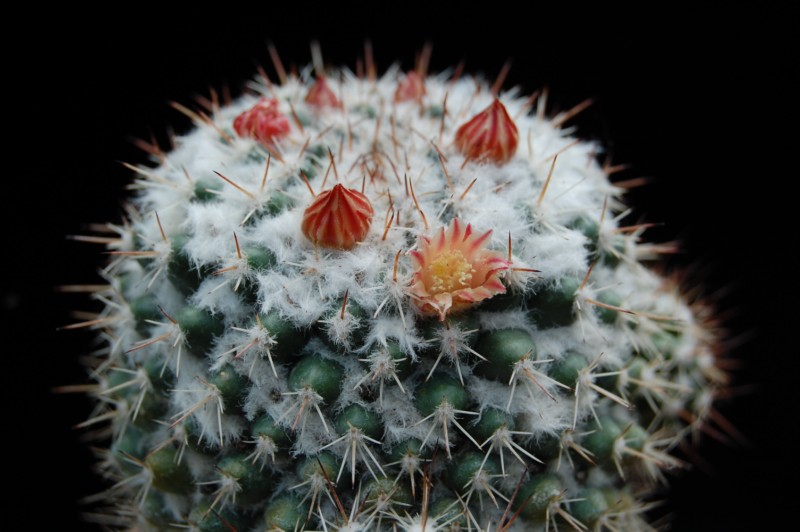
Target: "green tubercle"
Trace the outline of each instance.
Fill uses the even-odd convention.
[[[337,363],[329,359],[323,358],[319,355],[315,354],[304,357],[296,363],[289,376],[289,386],[292,391],[300,391],[307,388],[312,390],[321,396],[325,403],[329,404],[336,400],[340,393],[342,381],[344,374],[342,367]]]
[[[417,460],[428,457],[428,454],[420,448],[422,443],[420,440],[412,438],[404,441],[394,446],[389,453],[389,463],[400,463],[405,459],[411,458]]]
[[[478,442],[482,444],[494,435],[496,431],[503,428],[513,432],[515,425],[513,415],[496,408],[487,408],[481,413],[481,417],[474,423],[469,425],[469,430]]]
[[[225,411],[226,413],[235,412],[239,410],[245,398],[250,386],[248,379],[235,371],[229,364],[210,376],[209,383],[213,385],[218,389],[223,400]]]
[[[153,486],[163,492],[178,494],[187,494],[193,490],[193,478],[185,461],[180,459],[178,451],[171,445],[166,445],[148,454],[145,460],[145,466],[150,472]]]
[[[335,426],[337,433],[344,434],[348,432],[351,427],[358,429],[366,436],[373,439],[380,439],[383,432],[383,427],[380,416],[375,412],[369,410],[358,404],[351,404],[338,414],[335,420]]]
[[[536,521],[542,521],[548,516],[548,510],[553,503],[558,500],[564,490],[564,488],[558,477],[552,474],[544,473],[535,475],[530,479],[522,484],[513,503],[513,507],[517,509],[523,507],[521,514],[527,518]]]
[[[402,511],[402,508],[414,505],[414,498],[407,483],[403,481],[396,482],[392,479],[384,477],[379,479],[371,478],[364,483],[362,487],[362,492],[368,504],[374,504],[388,508],[394,506],[398,510]]]
[[[294,326],[290,321],[281,317],[275,312],[271,312],[267,314],[260,314],[258,321],[254,319],[250,325],[251,327],[258,326],[258,322],[266,330],[273,342],[269,349],[274,361],[282,363],[288,362],[295,357],[299,357],[302,350],[305,346],[307,342],[308,336],[307,332]]]
[[[214,338],[222,334],[224,330],[224,325],[220,316],[213,315],[209,312],[193,306],[185,306],[173,316],[180,328],[186,336],[186,340],[192,350],[197,353],[204,353],[210,348],[213,342]]]
[[[456,456],[448,465],[444,477],[445,484],[456,492],[463,495],[471,489],[481,491],[483,482],[494,483],[501,473],[500,461],[495,455],[491,455],[487,458],[485,454],[475,451],[468,451]]]
[[[592,454],[594,460],[598,462],[607,462],[611,460],[614,452],[615,443],[622,433],[623,429],[610,417],[601,417],[598,422],[593,423],[592,431],[585,436],[581,441],[581,445]]]
[[[528,332],[520,329],[503,329],[482,334],[475,350],[487,360],[478,362],[475,369],[476,373],[484,377],[498,380],[502,382],[508,382],[512,375],[516,363],[527,357],[535,360],[536,352],[536,345]]]
[[[170,241],[171,245],[171,251],[169,261],[167,267],[167,276],[173,286],[182,293],[187,296],[193,293],[199,286],[203,279],[209,272],[207,269],[201,269],[196,267],[191,261],[188,255],[185,251],[185,247],[191,238],[187,235],[181,234],[172,237]]]
[[[318,475],[326,478],[332,482],[335,481],[339,466],[339,462],[335,455],[325,451],[315,455],[306,457],[298,461],[296,467],[295,471],[301,482],[307,481]]]
[[[598,305],[595,305],[594,308],[597,315],[601,321],[609,325],[614,324],[620,315],[621,311],[614,308],[610,308]],[[606,290],[597,295],[597,300],[601,303],[613,307],[621,308],[622,300],[620,296],[615,292],[610,290]]]
[[[223,188],[222,183],[219,179],[213,180],[206,178],[200,178],[195,181],[193,191],[194,195],[193,200],[204,203],[214,201],[218,199],[218,194]]]
[[[304,525],[309,516],[308,507],[307,502],[296,496],[289,494],[285,494],[269,502],[264,512],[264,522],[267,531],[274,531],[291,532],[304,529]]]
[[[242,249],[242,253],[246,259],[248,266],[255,271],[260,271],[267,270],[275,265],[276,259],[273,253],[269,250],[259,246],[244,246]]]
[[[558,284],[539,289],[528,303],[528,315],[539,328],[547,328],[570,325],[575,320],[575,300],[581,281],[575,278],[565,278]]]
[[[223,508],[213,507],[211,503],[206,500],[196,504],[189,515],[188,520],[189,524],[201,532],[231,532],[231,530],[246,530],[251,523],[249,519],[245,519],[242,513],[236,511],[229,506]]]
[[[444,526],[443,530],[450,531],[468,530],[468,520],[466,515],[464,502],[452,497],[443,497],[434,501],[430,506],[429,515],[435,519],[437,525]]]
[[[570,503],[570,509],[572,516],[585,525],[590,527],[594,527],[600,519],[609,509],[609,505],[602,490],[596,488],[588,487],[578,493],[576,499]]]
[[[431,414],[439,407],[445,403],[449,404],[453,408],[459,410],[464,410],[470,404],[470,398],[468,393],[458,380],[441,374],[437,375],[435,374],[426,382],[421,385],[417,390],[414,402],[416,407],[423,416],[427,416]]]
[[[264,500],[270,495],[274,486],[271,472],[266,468],[255,467],[251,460],[244,454],[235,454],[222,458],[217,464],[217,468],[220,474],[237,482],[239,488],[235,493],[235,500],[237,505],[249,506]]]
[[[564,354],[562,359],[554,363],[550,369],[549,376],[562,384],[571,388],[574,388],[579,376],[580,371],[587,367],[587,362],[584,356],[573,351],[569,351]]]
[[[267,415],[263,415],[254,422],[251,429],[251,437],[256,440],[260,437],[265,437],[270,439],[277,447],[289,447],[291,444],[291,438],[281,427],[277,425],[271,416]]]

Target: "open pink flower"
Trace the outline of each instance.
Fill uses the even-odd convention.
[[[411,252],[416,265],[409,291],[416,306],[424,315],[438,315],[442,321],[448,312],[456,312],[470,307],[484,300],[507,291],[500,278],[501,272],[508,269],[509,264],[502,254],[484,248],[491,235],[491,231],[478,235],[474,234],[470,224],[464,229],[459,219],[454,219],[446,230],[443,226],[439,233],[432,238],[422,236],[419,240],[419,249]]]

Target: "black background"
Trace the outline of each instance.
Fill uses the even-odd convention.
[[[59,526],[91,530],[79,520],[77,499],[101,488],[90,472],[91,455],[72,426],[86,418],[91,404],[81,397],[50,394],[52,386],[82,382],[85,376],[77,355],[92,348],[92,333],[56,332],[56,327],[71,322],[69,310],[93,308],[83,297],[53,293],[55,285],[94,282],[103,258],[95,247],[64,240],[64,235],[82,233],[86,222],[118,221],[129,175],[119,161],[143,163],[146,159],[131,143],[132,138],[165,138],[168,126],[186,132],[189,121],[168,107],[168,101],[191,103],[193,96],[227,84],[235,95],[260,63],[272,74],[265,43],[273,40],[286,64],[310,62],[309,40],[319,39],[327,63],[354,67],[366,37],[371,38],[380,70],[397,60],[407,69],[426,40],[434,44],[432,70],[439,70],[465,59],[467,70],[494,78],[505,60],[513,61],[505,87],[520,85],[527,94],[545,85],[550,88],[551,111],[564,110],[591,96],[597,102],[575,122],[580,136],[602,141],[614,162],[631,165],[619,178],[652,177],[652,185],[628,195],[638,218],[665,223],[648,234],[654,240],[682,239],[684,252],[670,261],[677,267],[699,266],[695,281],[710,293],[727,292],[718,304],[738,345],[732,353],[743,362],[734,380],[740,396],[719,408],[751,441],[753,446],[734,448],[707,440],[700,451],[709,471],[698,467],[674,480],[668,502],[676,530],[743,530],[765,528],[790,507],[790,490],[776,484],[783,475],[796,482],[796,441],[790,433],[796,418],[797,344],[789,340],[797,299],[795,263],[788,256],[797,239],[790,225],[797,203],[788,188],[797,178],[797,156],[790,151],[798,132],[789,85],[797,66],[786,50],[790,41],[788,14],[745,7],[698,10],[649,6],[647,13],[573,10],[557,13],[534,6],[530,14],[496,3],[471,11],[460,2],[433,9],[407,2],[383,6],[368,2],[355,7],[332,3],[323,8],[299,5],[232,12],[234,5],[176,16],[140,11],[121,14],[54,12],[18,20],[23,38],[5,42],[7,79],[2,173],[3,265],[11,270],[2,277],[3,377],[1,430],[7,495],[1,498],[2,522],[23,530]]]

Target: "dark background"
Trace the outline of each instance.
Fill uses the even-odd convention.
[[[409,3],[379,4],[271,7],[258,11],[192,13],[172,18],[154,11],[110,15],[48,12],[45,24],[37,14],[17,21],[25,38],[5,43],[7,76],[3,152],[3,264],[12,270],[3,276],[0,297],[4,366],[1,434],[7,483],[0,522],[19,524],[11,529],[92,528],[80,522],[78,499],[102,488],[89,471],[92,456],[72,426],[86,418],[92,405],[81,397],[50,394],[53,386],[83,382],[85,375],[76,358],[93,347],[91,332],[55,332],[57,326],[72,322],[69,310],[93,308],[83,297],[53,293],[55,285],[94,282],[103,258],[95,246],[66,241],[63,235],[83,233],[85,223],[120,219],[120,206],[131,177],[119,161],[143,163],[146,157],[130,143],[133,138],[166,138],[167,127],[186,132],[189,121],[168,107],[168,101],[191,103],[193,96],[227,84],[235,95],[260,63],[272,74],[265,43],[273,40],[286,65],[310,63],[309,40],[319,39],[326,62],[354,67],[366,37],[371,38],[380,70],[397,60],[408,69],[425,41],[433,43],[432,71],[466,60],[467,72],[483,72],[493,80],[505,60],[513,61],[505,87],[520,85],[527,94],[545,85],[550,88],[550,111],[567,109],[592,96],[596,104],[574,121],[580,136],[602,141],[614,162],[631,165],[619,178],[652,177],[652,185],[628,196],[638,218],[665,223],[648,234],[654,240],[682,239],[685,252],[671,260],[674,267],[698,266],[695,281],[709,293],[727,292],[718,304],[737,346],[731,352],[743,365],[734,377],[738,398],[719,407],[751,441],[752,446],[735,448],[706,440],[700,452],[706,464],[673,480],[667,510],[674,515],[674,530],[743,530],[766,528],[786,511],[793,515],[789,490],[776,484],[782,475],[796,483],[796,441],[790,433],[796,418],[797,343],[788,341],[797,302],[795,263],[788,258],[797,238],[790,225],[797,203],[787,187],[797,179],[790,141],[798,136],[788,80],[796,75],[796,58],[789,61],[789,14],[742,7],[704,11],[651,7],[648,13],[573,10],[555,14],[536,6],[530,16],[495,2],[473,12],[460,3],[436,9]]]

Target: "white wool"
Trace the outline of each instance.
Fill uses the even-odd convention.
[[[475,401],[479,406],[480,411],[492,407],[501,410],[505,410],[508,403],[509,389],[507,383],[491,380],[476,378],[472,377],[468,382],[469,389],[474,395]],[[515,401],[510,404],[509,412],[515,414],[520,411],[519,403]],[[475,421],[474,418],[471,422]]]
[[[543,394],[535,395],[535,400],[525,400],[530,398],[521,394],[518,403],[523,412],[518,418],[519,420],[517,429],[532,434],[534,438],[544,435],[560,435],[563,430],[572,426],[573,411],[574,407],[572,401],[562,396],[556,401]],[[516,393],[526,394],[525,390]]]
[[[535,336],[535,329],[531,326],[530,321],[527,317],[526,313],[520,310],[510,310],[501,312],[486,312],[480,313],[481,330],[487,330],[488,331],[502,329],[520,329],[528,331],[533,336]]]
[[[244,314],[239,295],[233,290],[237,281],[228,279],[222,276],[211,276],[203,281],[189,302],[200,308],[206,309],[215,315],[219,314],[228,322],[240,322],[247,318]],[[239,290],[244,290],[241,286]]]
[[[368,348],[376,344],[385,346],[389,340],[397,341],[400,345],[401,351],[411,358],[416,358],[415,351],[421,342],[420,338],[414,334],[413,330],[409,330],[408,326],[404,324],[402,319],[398,317],[382,317],[374,321],[367,340],[364,347]]]

